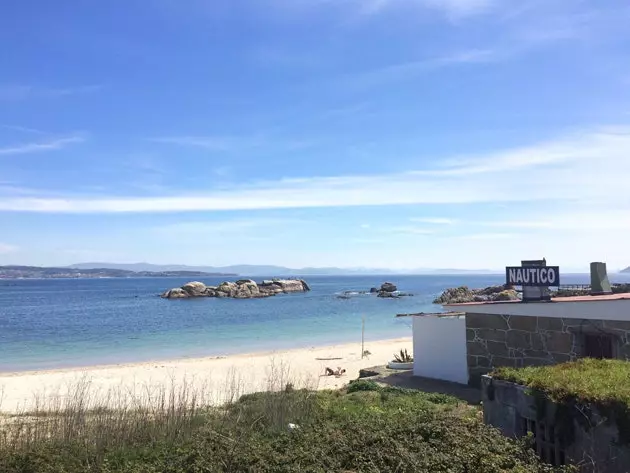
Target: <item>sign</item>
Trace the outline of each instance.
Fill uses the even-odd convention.
[[[557,287],[560,283],[560,272],[558,266],[528,266],[524,267],[506,267],[506,284],[514,286]]]

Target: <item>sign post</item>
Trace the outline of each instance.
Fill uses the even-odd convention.
[[[506,285],[537,287],[559,287],[560,273],[558,266],[536,266],[526,267],[506,267]]]
[[[506,285],[511,286],[520,286],[523,290],[523,302],[538,301],[546,301],[550,300],[549,287],[558,287],[560,284],[560,270],[558,266],[546,266],[546,259],[533,261],[522,261],[522,266],[518,267],[506,267]]]
[[[362,326],[361,345],[361,359],[365,358],[364,357],[365,351],[364,346],[364,342],[365,322],[365,316],[366,315],[362,314]]]

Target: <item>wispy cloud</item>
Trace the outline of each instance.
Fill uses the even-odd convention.
[[[1,242],[0,243],[0,254],[8,254],[17,252],[19,249],[17,246]]]
[[[67,96],[87,94],[95,92],[101,89],[102,85],[86,85],[70,87],[57,88],[28,85],[24,85],[0,84],[0,101],[17,101],[38,98],[55,98]]]
[[[412,9],[418,12],[424,10],[435,10],[444,14],[451,19],[459,19],[479,14],[486,11],[499,1],[497,0],[348,0],[342,1],[320,0],[294,0],[290,1],[282,0],[275,0],[276,5],[281,4],[287,7],[295,8],[296,4],[309,7],[319,6],[332,7],[338,8],[341,5],[354,9],[358,14],[370,16],[385,12],[397,8]]]
[[[183,212],[258,209],[314,208],[419,204],[452,204],[561,201],[580,202],[607,202],[613,194],[616,200],[630,202],[630,188],[627,184],[627,177],[630,173],[630,128],[619,127],[612,129],[601,129],[515,150],[508,150],[458,161],[457,166],[384,174],[294,178],[238,185],[213,191],[191,191],[185,194],[150,197],[56,198],[37,197],[0,199],[0,210],[43,212],[99,213],[136,212]]]
[[[195,221],[183,222],[160,226],[154,229],[157,233],[172,236],[192,236],[226,234],[242,234],[251,230],[259,231],[264,228],[269,230],[283,226],[292,225],[303,225],[309,223],[308,220],[283,218],[250,218],[246,219],[211,220],[203,221]]]
[[[388,233],[406,234],[421,235],[429,235],[435,233],[434,230],[421,227],[413,226],[392,226],[382,230]]]
[[[427,7],[441,11],[452,19],[458,19],[483,13],[489,10],[498,1],[494,0],[418,0],[419,3]]]
[[[583,232],[607,230],[630,230],[630,212],[627,208],[619,209],[602,208],[597,211],[590,210],[586,211],[579,208],[572,210],[566,210],[556,215],[552,218],[536,218],[513,220],[501,220],[489,222],[481,222],[480,225],[491,227],[506,229],[547,230],[579,230]]]
[[[452,219],[446,218],[437,218],[423,217],[417,218],[416,217],[408,219],[412,222],[419,223],[423,223],[437,225],[453,225],[456,221]]]
[[[0,128],[17,132],[30,134],[41,135],[50,135],[50,133],[48,132],[37,129],[27,127],[11,125],[0,125]]]
[[[73,137],[61,138],[44,142],[28,143],[0,148],[0,156],[7,155],[14,155],[36,153],[45,151],[56,150],[64,148],[72,144],[84,142],[84,137],[74,136]]]
[[[506,239],[513,238],[517,236],[517,235],[510,233],[480,233],[476,234],[471,234],[463,235],[456,237],[457,239],[470,240],[485,240]]]
[[[337,80],[338,84],[356,89],[375,87],[384,84],[404,80],[409,80],[414,78],[421,74],[441,69],[458,65],[466,65],[490,63],[496,61],[498,58],[496,51],[489,49],[467,49],[469,50],[458,51],[445,55],[414,61],[405,62],[389,65],[368,71],[350,74]]]
[[[228,151],[234,148],[238,143],[238,141],[230,137],[208,136],[170,136],[168,137],[161,137],[151,138],[150,141],[158,143],[201,148],[214,151]]]
[[[242,136],[198,136],[188,135],[156,137],[150,138],[149,141],[158,143],[195,148],[216,152],[235,152],[248,151],[256,149],[293,150],[297,150],[307,148],[313,145],[313,141],[292,138],[288,139],[272,138],[268,133],[256,133]]]

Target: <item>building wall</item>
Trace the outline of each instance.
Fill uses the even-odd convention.
[[[464,317],[447,317],[415,316],[413,322],[414,368],[413,371],[414,375],[466,384],[468,381],[468,372],[466,350],[466,322]]]
[[[525,436],[528,431],[535,434],[533,439],[535,449],[545,462],[557,465],[566,464],[580,465],[580,473],[627,473],[630,469],[630,446],[620,435],[620,430],[627,420],[618,421],[609,414],[603,415],[596,406],[589,406],[583,409],[568,405],[560,406],[539,393],[534,393],[530,388],[485,376],[482,379],[482,391],[484,422],[497,428],[506,436],[511,438]]]
[[[564,318],[466,313],[467,362],[470,384],[479,385],[481,375],[488,373],[493,367],[504,366],[520,367],[525,366],[555,364],[574,360],[584,355],[584,338],[586,334],[601,335],[610,335],[613,339],[613,356],[622,359],[630,359],[630,321],[618,321]]]

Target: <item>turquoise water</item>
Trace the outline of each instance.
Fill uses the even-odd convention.
[[[437,311],[441,309],[430,302],[446,287],[465,284],[476,287],[502,283],[504,275],[468,276],[396,276],[308,277],[312,291],[304,294],[281,295],[273,298],[245,300],[218,299],[164,300],[158,297],[163,290],[183,284],[187,280],[174,278],[128,279],[0,280],[0,371],[32,370],[163,359],[222,355],[285,348],[295,348],[361,340],[361,320],[364,316],[366,340],[411,336],[410,319],[393,317],[398,313]],[[363,291],[380,284],[391,279],[402,291],[414,293],[414,297],[395,299],[379,299],[372,295],[359,295],[349,299],[339,299],[334,294],[347,290]],[[563,276],[563,284],[587,282],[588,275]],[[219,279],[203,279],[206,284],[218,284]]]

